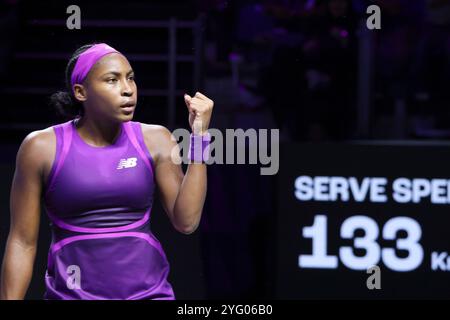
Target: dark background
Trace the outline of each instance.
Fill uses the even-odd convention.
[[[9,195],[18,147],[26,134],[64,121],[48,105],[49,95],[64,88],[64,68],[72,52],[80,46],[92,42],[106,42],[126,55],[136,72],[139,98],[134,121],[164,125],[171,129],[189,126],[182,94],[200,91],[215,101],[212,128],[279,128],[282,147],[290,151],[281,153],[280,172],[277,176],[260,176],[258,165],[212,165],[208,167],[208,193],[200,227],[193,235],[186,236],[176,233],[157,200],[153,211],[153,230],[165,249],[172,267],[170,278],[178,298],[206,299],[219,298],[243,298],[374,297],[368,293],[359,296],[353,289],[362,283],[349,275],[350,285],[343,287],[324,279],[348,273],[344,268],[299,284],[297,290],[280,293],[280,273],[283,274],[284,249],[278,246],[290,235],[279,233],[278,224],[284,218],[288,224],[291,212],[283,206],[286,199],[279,197],[280,190],[291,189],[290,181],[279,178],[280,173],[301,170],[304,162],[289,162],[291,152],[300,158],[315,145],[315,151],[308,154],[310,161],[333,172],[351,175],[369,176],[374,168],[386,166],[386,174],[397,175],[398,161],[408,163],[412,176],[427,172],[426,167],[433,167],[437,176],[446,179],[448,156],[428,158],[428,146],[446,142],[450,135],[449,100],[450,3],[446,0],[366,0],[152,1],[37,1],[3,0],[0,4],[0,85],[1,101],[0,134],[0,252],[2,256],[9,228]],[[398,154],[388,147],[384,152],[372,154],[371,163],[323,162],[314,157],[332,157],[347,150],[345,146],[356,141],[363,144],[376,143],[382,147],[394,141],[398,146],[409,145],[407,154]],[[44,291],[43,279],[50,234],[46,214],[43,209],[39,246],[34,275],[27,298],[41,299]],[[416,297],[450,297],[450,287],[428,288],[429,274],[428,270],[409,275],[419,292]],[[365,27],[366,9],[372,3],[381,7],[381,30],[369,30]],[[81,7],[81,30],[68,30],[66,7],[75,3]],[[444,205],[441,214],[427,218],[423,232],[432,233],[433,224],[445,225],[448,221]],[[404,290],[385,289],[375,297],[400,298],[413,296]],[[176,26],[176,38],[170,41],[169,20]],[[341,220],[329,220],[329,230],[338,230]],[[352,155],[365,155],[364,150],[352,147]],[[329,152],[329,142],[334,145],[336,153]],[[385,157],[394,161],[378,162]],[[169,59],[172,48],[175,60]]]

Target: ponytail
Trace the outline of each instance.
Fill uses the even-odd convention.
[[[82,53],[94,45],[95,44],[89,44],[81,47],[76,50],[70,58],[65,70],[65,79],[66,91],[59,91],[51,95],[49,103],[56,111],[58,115],[67,120],[73,119],[77,117],[82,117],[84,114],[84,108],[83,104],[74,97],[71,85],[71,75],[80,54]]]

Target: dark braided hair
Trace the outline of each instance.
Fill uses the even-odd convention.
[[[65,70],[65,79],[66,91],[59,91],[51,95],[50,100],[50,105],[55,108],[58,114],[67,120],[76,118],[84,115],[84,108],[81,102],[74,97],[71,85],[71,75],[79,56],[82,53],[94,45],[95,44],[88,44],[80,47],[74,52],[69,60]]]

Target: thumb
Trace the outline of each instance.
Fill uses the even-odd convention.
[[[185,93],[184,95],[184,99],[187,107],[190,113],[193,113],[193,111],[191,107],[190,106],[191,101],[192,97]]]

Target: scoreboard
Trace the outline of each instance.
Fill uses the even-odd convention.
[[[279,299],[305,299],[378,298],[382,299],[425,298],[450,298],[450,144],[429,145],[418,143],[401,144],[365,143],[345,143],[341,144],[284,144],[280,151],[280,168],[278,176],[277,248],[276,293]],[[376,284],[372,281],[376,275]]]

